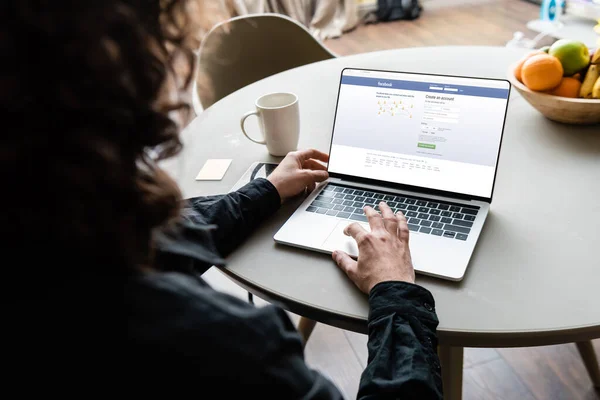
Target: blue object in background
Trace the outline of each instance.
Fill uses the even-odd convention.
[[[544,21],[556,21],[564,8],[564,0],[543,0],[540,11],[540,19]]]

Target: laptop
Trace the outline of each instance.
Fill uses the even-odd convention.
[[[506,80],[347,68],[341,72],[328,164],[329,179],[318,186],[274,235],[274,240],[278,243],[326,253],[341,249],[354,257],[359,256],[355,240],[343,234],[344,227],[356,221],[368,231],[370,226],[362,208],[368,204],[378,210],[378,204],[384,200],[395,213],[405,213],[410,231],[410,246],[415,272],[455,281],[462,280],[487,217],[492,199],[511,86]]]

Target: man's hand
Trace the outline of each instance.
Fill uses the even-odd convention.
[[[367,206],[364,209],[369,221],[371,232],[367,232],[360,224],[354,223],[345,228],[344,233],[354,238],[358,244],[359,252],[358,261],[354,261],[349,255],[342,251],[335,251],[332,256],[338,265],[358,287],[362,291],[368,294],[374,286],[381,282],[390,281],[402,281],[414,283],[415,277],[409,247],[409,231],[406,219],[402,213],[395,215],[387,204],[381,202],[379,206],[381,211],[381,215],[372,208]]]
[[[290,152],[267,178],[276,188],[281,198],[282,202],[302,192],[307,188],[309,192],[315,189],[316,183],[326,180],[329,176],[324,165],[319,162],[327,162],[330,157],[326,154],[314,149]]]

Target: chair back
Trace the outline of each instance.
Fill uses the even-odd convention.
[[[247,85],[277,73],[303,65],[336,57],[328,50],[302,25],[289,17],[278,14],[257,14],[233,18],[217,25],[210,30],[203,40],[199,53],[198,78],[199,82],[196,86],[198,100],[204,109],[231,93]],[[202,85],[205,80],[208,86]]]

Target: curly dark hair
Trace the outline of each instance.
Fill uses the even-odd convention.
[[[4,55],[0,67],[0,96],[3,130],[0,148],[0,176],[6,189],[2,195],[2,247],[17,249],[30,248],[32,253],[47,260],[80,261],[117,273],[152,266],[152,234],[178,216],[181,194],[175,182],[157,166],[158,161],[177,154],[182,146],[179,137],[180,125],[174,115],[189,110],[189,105],[180,98],[164,95],[189,87],[193,79],[193,65],[201,28],[192,17],[199,14],[198,1],[174,0],[109,0],[61,1],[6,0],[0,8],[0,53]]]

